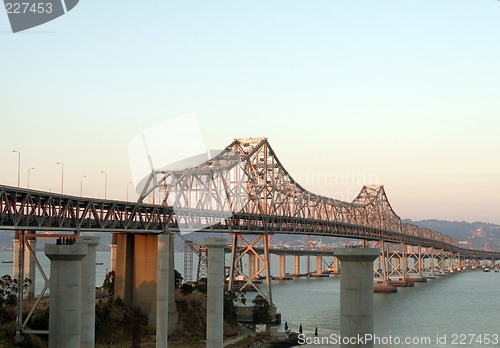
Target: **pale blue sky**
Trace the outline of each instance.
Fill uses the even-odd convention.
[[[295,1],[291,0],[142,2],[81,0],[78,6],[66,15],[40,27],[12,35],[5,12],[0,10],[0,115],[2,136],[0,184],[17,185],[17,149],[22,153],[22,186],[27,185],[27,170],[32,166],[31,181],[32,188],[60,191],[60,162],[65,163],[65,192],[78,195],[83,174],[85,195],[103,196],[103,170],[108,172],[108,198],[124,199],[129,176],[127,144],[139,132],[169,118],[195,111],[201,124],[208,147],[220,149],[239,136],[267,137],[284,165],[296,179],[311,191],[351,201],[363,184],[384,184],[394,209],[402,217],[416,219],[432,218],[500,223],[498,204],[500,169],[500,3],[494,0],[474,1]]]

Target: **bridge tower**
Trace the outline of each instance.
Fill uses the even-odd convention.
[[[196,281],[199,282],[203,279],[206,279],[208,274],[208,249],[206,245],[198,245],[197,248],[198,261]]]
[[[185,240],[184,243],[184,282],[191,282],[192,280],[193,255],[194,254],[193,247],[193,241],[189,240]]]
[[[229,277],[228,289],[232,291],[235,287],[235,276],[238,275],[243,279],[244,283],[238,290],[241,291],[247,288],[252,287],[269,302],[270,306],[273,307],[271,288],[270,261],[269,252],[269,236],[266,232],[256,236],[247,234],[243,235],[242,233],[232,232],[231,257]],[[263,292],[258,285],[254,283],[254,280],[259,278],[263,271],[265,274],[267,292]],[[249,255],[249,273],[245,273],[241,261],[245,255]],[[264,249],[264,254],[261,255],[254,249],[260,241]]]

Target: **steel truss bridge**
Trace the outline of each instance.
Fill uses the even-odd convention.
[[[158,171],[152,173],[138,202],[131,202],[78,197],[0,185],[0,230],[39,231],[71,231],[75,233],[91,231],[144,234],[157,234],[169,231],[197,231],[224,232],[233,234],[233,260],[230,274],[246,274],[237,263],[245,253],[255,253],[264,265],[255,274],[245,275],[249,285],[254,277],[264,271],[269,272],[267,250],[262,258],[252,248],[260,242],[267,248],[269,235],[275,233],[343,237],[359,239],[377,244],[390,261],[390,255],[443,255],[447,258],[500,260],[500,252],[468,249],[459,247],[458,241],[442,233],[402,222],[391,206],[382,185],[368,185],[363,187],[357,197],[350,203],[318,195],[306,190],[290,176],[265,138],[236,139],[215,157],[198,166],[178,171]],[[148,204],[141,202],[155,190],[160,190],[164,197],[162,205]],[[255,239],[249,241],[249,235],[258,235]]]

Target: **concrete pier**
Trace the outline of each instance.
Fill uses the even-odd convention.
[[[299,277],[300,275],[300,257],[299,255],[295,255],[294,258],[294,275],[295,277]]]
[[[169,233],[168,249],[169,265],[168,272],[169,275],[168,288],[168,335],[173,334],[177,330],[178,320],[178,313],[176,304],[175,299],[175,284],[174,257],[175,253],[174,246],[174,233]],[[158,285],[160,282],[158,279]]]
[[[158,282],[157,286],[156,305],[156,348],[167,348],[168,341],[169,315],[168,317],[169,307],[169,288],[170,278],[169,274],[170,268],[170,258],[168,257],[170,240],[170,233],[166,234],[162,234],[158,235],[157,266],[157,278]]]
[[[19,275],[19,266],[20,246],[19,231],[17,230],[16,229],[13,241],[13,279],[18,279]]]
[[[253,278],[257,271],[257,264],[256,266],[257,261],[257,257],[253,252],[249,252],[251,253],[248,253],[248,271],[249,275],[252,279],[253,281]]]
[[[118,234],[117,245],[117,253],[115,275],[115,287],[114,296],[123,300],[126,305],[141,308],[141,313],[148,318],[148,323],[152,326],[156,326],[156,307],[157,283],[157,252],[158,244],[157,235],[137,234]]]
[[[284,280],[286,272],[285,267],[285,255],[283,254],[281,255],[279,255],[279,278]]]
[[[333,253],[340,259],[342,271],[341,273],[340,294],[340,335],[343,337],[357,337],[358,335],[373,334],[373,262],[379,255],[381,251],[377,248],[336,248]],[[352,344],[342,344],[341,347],[373,347],[373,342],[364,342],[364,345]]]
[[[118,234],[117,233],[113,233],[112,236],[112,240],[110,246],[110,271],[115,271],[116,267],[117,245]]]
[[[95,311],[96,277],[96,248],[99,243],[100,237],[86,236],[81,236],[77,238],[76,245],[87,245],[87,254],[83,259],[81,263],[82,264],[81,291],[81,329],[80,348],[91,348],[95,347]]]
[[[36,242],[37,244],[36,238],[30,237],[27,241],[29,244],[34,255],[32,257],[32,253],[27,246],[25,247],[24,262],[24,279],[28,278],[31,282],[28,288],[27,295],[28,298],[35,298],[36,269],[34,258],[36,256]]]
[[[322,276],[322,256],[316,256],[316,276]]]
[[[81,293],[82,260],[87,254],[88,246],[85,244],[63,245],[45,244],[45,254],[51,260],[50,273],[49,331],[49,348],[71,348],[80,346],[81,332]]]
[[[224,275],[224,248],[227,242],[225,238],[208,238],[204,241],[208,249],[208,267],[207,290],[207,343],[206,348],[219,348],[223,346],[223,297]]]
[[[333,273],[335,274],[339,274],[340,272],[339,264],[339,260],[338,257],[334,256],[333,259],[334,260],[333,265],[334,266],[333,269]]]

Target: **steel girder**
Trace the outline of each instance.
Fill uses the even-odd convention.
[[[117,232],[160,233],[168,226],[174,227],[173,211],[170,207],[146,204],[96,199],[82,198],[45,192],[0,186],[0,229],[15,230],[20,229],[24,230],[71,231],[102,231]]]

